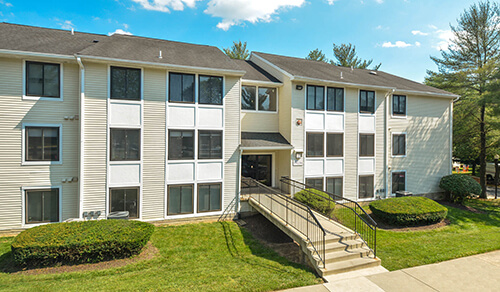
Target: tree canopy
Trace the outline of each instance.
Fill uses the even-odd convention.
[[[324,62],[328,62],[328,60],[323,52],[317,48],[317,49],[310,51],[306,59],[311,60],[319,61]]]
[[[373,59],[367,60],[362,59],[357,56],[356,47],[350,43],[348,44],[344,44],[336,45],[334,42],[333,47],[333,53],[336,60],[331,60],[330,62],[335,65],[339,66],[366,69],[373,63]],[[373,70],[378,70],[382,64],[374,65]]]
[[[242,43],[241,41],[236,42],[234,41],[232,47],[228,48],[223,48],[224,53],[228,56],[233,59],[237,59],[246,60],[250,55],[250,54],[247,48],[247,42]]]

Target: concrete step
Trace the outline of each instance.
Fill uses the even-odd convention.
[[[330,234],[325,236],[325,244],[326,244],[343,241],[352,240],[358,239],[359,237],[357,234],[353,233],[340,233],[338,234],[334,234],[336,235]],[[312,241],[315,243],[321,243],[321,241]]]
[[[373,259],[374,258],[362,257],[364,258],[359,258],[326,264],[326,268],[320,268],[321,273],[322,271],[322,276],[325,276],[334,274],[338,274],[366,268],[371,267],[379,266],[381,262],[379,258]]]
[[[366,247],[361,247],[363,248],[357,248],[348,250],[331,252],[325,254],[326,262],[326,264],[354,259],[359,258],[369,258],[367,257],[373,258],[373,256],[371,250]]]
[[[356,239],[354,240],[344,240],[336,242],[333,242],[325,244],[325,253],[328,253],[338,251],[350,250],[358,248],[363,248],[361,247],[366,246],[364,242],[360,239]]]

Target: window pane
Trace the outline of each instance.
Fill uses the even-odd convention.
[[[313,86],[307,86],[307,109],[313,110],[314,108],[315,110],[315,87]]]
[[[360,93],[360,112],[364,112],[373,113],[375,112],[375,92],[373,91],[367,91],[361,90]]]
[[[111,92],[111,98],[124,98],[126,95],[126,72],[125,68],[121,68],[113,67],[111,69],[111,86],[110,84]]]
[[[199,103],[206,104],[222,104],[222,83],[223,77],[205,76],[199,76]]]
[[[198,158],[203,159],[222,159],[222,131],[199,131],[199,151]]]
[[[27,191],[26,193],[27,205],[27,211],[26,209],[27,215],[26,221],[27,223],[34,222],[42,222],[42,192],[40,191]]]
[[[53,64],[44,64],[44,83],[43,96],[52,97],[59,97],[59,65]]]
[[[182,76],[182,97],[181,101],[186,102],[194,102],[194,75],[184,74]]]
[[[242,86],[241,107],[241,109],[248,110],[255,110],[256,89],[256,87],[252,86]]]
[[[140,130],[136,129],[138,130],[127,130],[126,132],[127,136],[126,137],[127,149],[126,156],[126,160],[140,160]]]
[[[327,178],[327,187],[326,191],[334,194],[341,197],[343,196],[342,179],[343,178]]]
[[[343,134],[327,134],[327,156],[343,156]]]
[[[276,91],[278,91],[274,88],[271,88],[259,87],[259,96],[258,103],[259,101],[258,107],[259,110],[270,111],[276,111]]]
[[[374,135],[370,134],[360,134],[360,136],[359,143],[360,141],[359,150],[359,155],[362,156],[374,156]]]
[[[59,203],[58,192],[57,188],[52,190],[43,192],[43,221],[46,222],[58,222],[59,220]]]
[[[129,217],[132,218],[138,218],[139,216],[139,210],[138,189],[126,189],[125,192],[125,210],[130,212],[129,213]]]
[[[110,208],[110,212],[125,211],[125,190],[123,189],[115,189],[111,190],[111,200],[110,198],[111,203]]]
[[[141,98],[141,70],[137,69],[129,69],[131,68],[127,69],[127,79],[126,96],[123,98],[130,100],[140,100]]]
[[[364,177],[359,177],[359,198],[372,198],[374,194],[373,189],[374,189],[373,182],[373,176],[362,176]]]
[[[403,115],[406,115],[406,96],[401,96],[400,98],[399,113]]]
[[[59,133],[59,129],[57,128],[44,128],[43,131],[44,138],[43,145],[43,160],[52,161],[58,161],[59,159],[59,137],[58,139]]]
[[[182,134],[182,158],[187,159],[193,159],[194,157],[194,132],[192,131],[183,131]]]
[[[343,89],[341,88],[334,88],[328,87],[327,90],[327,110],[332,111],[343,111]]]
[[[193,187],[191,186],[183,186],[181,189],[181,213],[192,213],[193,211]]]
[[[40,190],[26,191],[26,223],[54,222],[59,222],[59,200],[58,189],[49,189],[47,190]]]
[[[59,128],[55,127],[48,128],[34,127],[26,127],[26,161],[59,161]]]
[[[43,159],[43,151],[42,146],[43,148],[42,128],[26,128],[27,136],[27,151],[26,160],[29,161],[42,161]]]
[[[324,137],[323,133],[307,133],[307,144],[306,155],[309,157],[320,157],[324,156],[323,147],[324,149],[324,140],[323,142]]]
[[[324,87],[317,86],[316,89],[316,95],[315,97],[316,101],[315,105],[315,109],[319,110],[323,110],[324,108]]]
[[[140,100],[141,96],[141,70],[132,68],[111,67],[111,99]]]
[[[169,101],[177,101],[177,102],[182,100],[182,75],[173,73],[172,72],[169,76]]]
[[[321,190],[323,190],[323,179],[321,178],[306,178],[306,185],[308,185],[310,187],[315,188]]]
[[[135,160],[140,160],[140,129],[111,129],[111,147],[110,156],[112,161]]]
[[[403,135],[393,135],[393,155],[405,155],[406,153],[406,140],[405,142],[406,135],[402,134]]]
[[[31,63],[27,62],[26,64],[27,68],[27,94],[30,95],[43,96],[43,82],[44,84],[43,75],[43,64],[39,63]]]
[[[168,190],[168,214],[178,214],[180,213],[180,209],[181,187],[179,186],[170,186]]]
[[[404,191],[406,190],[405,185],[405,173],[403,172],[396,172],[392,174],[392,193],[396,193],[398,191]]]
[[[221,210],[221,185],[219,184],[213,184],[215,185],[210,185],[210,210],[216,211],[217,210]]]
[[[198,185],[198,211],[201,212],[209,211],[210,207],[210,187],[207,185]]]

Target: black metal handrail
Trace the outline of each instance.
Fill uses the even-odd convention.
[[[295,194],[295,188],[305,191],[313,195],[321,197],[317,194],[309,190],[314,189],[322,192],[328,195],[330,201],[335,203],[336,207],[335,217],[330,214],[324,214],[330,218],[353,230],[365,243],[371,250],[376,258],[376,247],[377,243],[376,239],[377,227],[377,223],[366,212],[356,201],[331,193],[319,189],[314,187],[291,179],[287,177],[282,177],[280,180],[282,184],[286,184],[294,189],[289,190],[291,194]]]
[[[269,187],[251,178],[242,178],[242,194],[245,194],[254,199],[262,206],[266,207],[270,212],[285,222],[285,224],[291,226],[305,237],[318,257],[325,269],[325,254],[326,232],[316,217],[314,213],[308,206],[301,203],[284,194],[280,191]]]

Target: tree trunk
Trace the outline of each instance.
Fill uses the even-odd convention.
[[[476,161],[473,161],[472,164],[472,175],[475,176],[476,176]]]
[[[481,107],[480,133],[480,182],[482,190],[480,197],[485,199],[487,198],[486,187],[486,144],[485,121],[485,107],[484,103]]]

